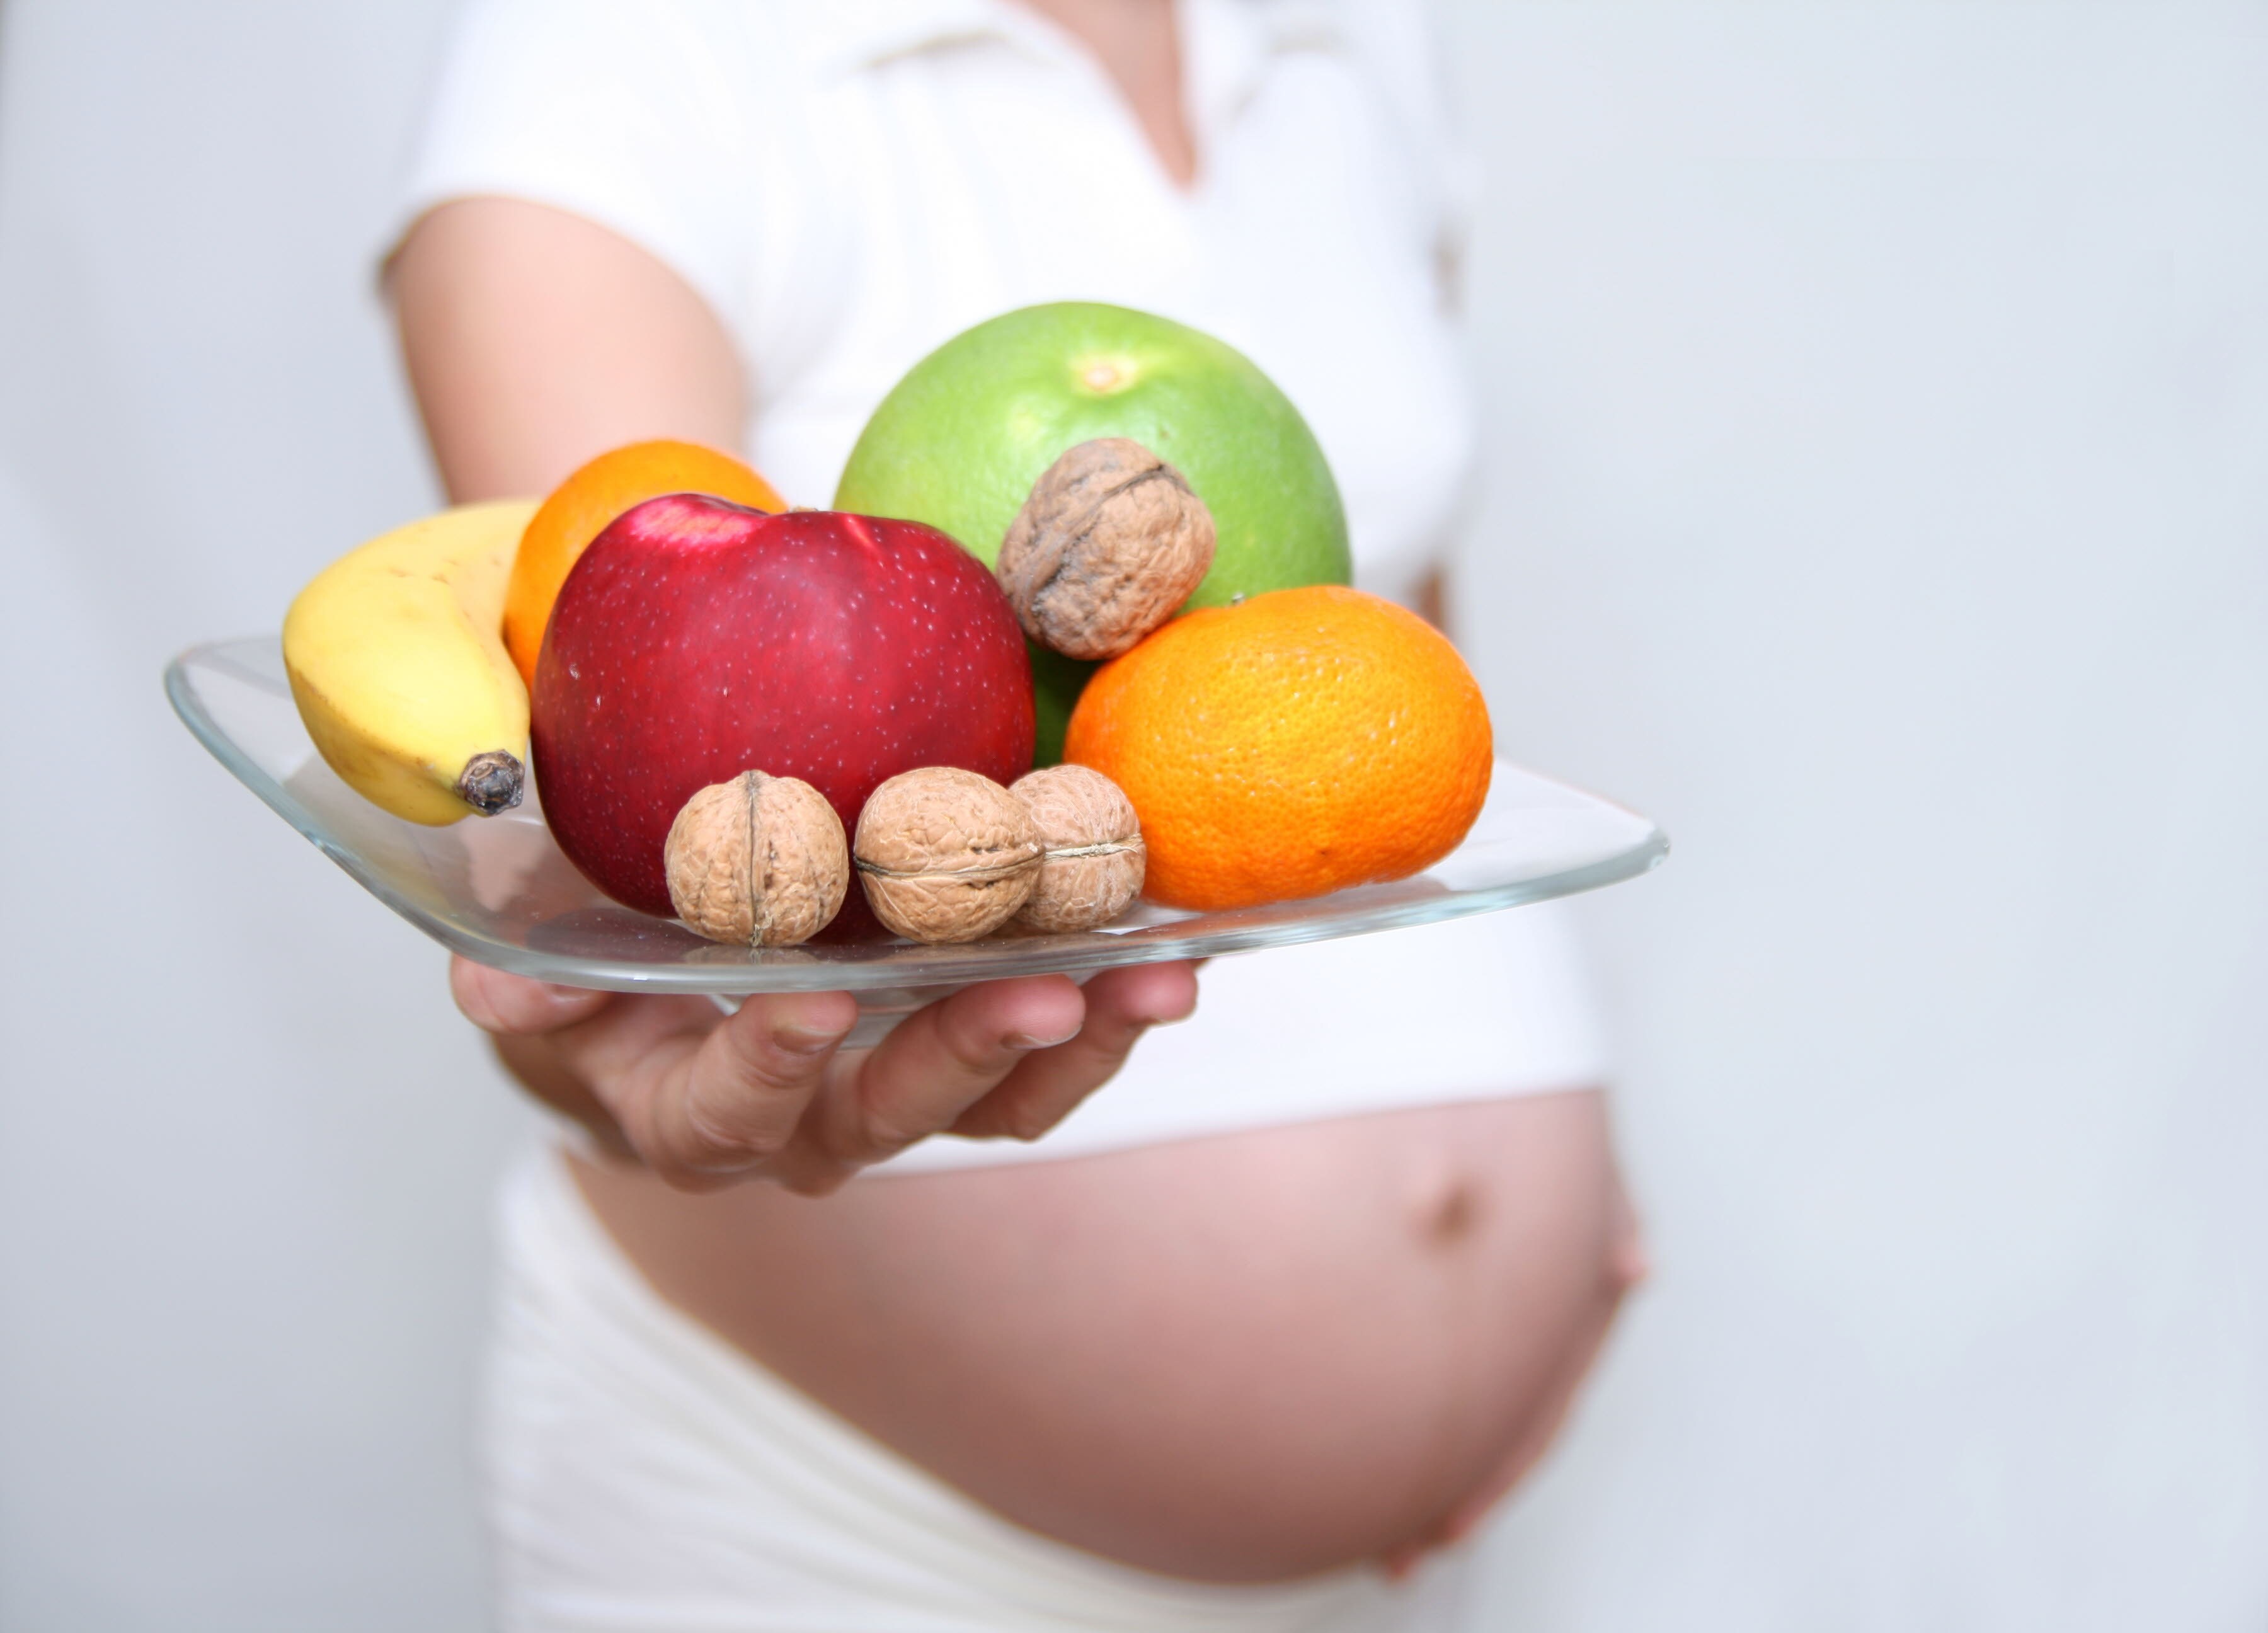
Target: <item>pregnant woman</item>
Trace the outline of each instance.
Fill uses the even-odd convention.
[[[1458,1541],[1550,1440],[1638,1267],[1598,1092],[1602,1064],[1580,987],[1546,911],[1221,960],[1197,975],[1182,965],[987,984],[923,1011],[872,1052],[839,1048],[855,1011],[844,994],[765,997],[725,1019],[704,1001],[571,992],[459,963],[456,997],[522,1081],[584,1131],[529,1160],[508,1185],[486,1451],[504,1624],[534,1629],[890,1629],[894,1633],[1453,1626]],[[607,446],[664,435],[740,449],[792,499],[823,504],[865,417],[906,367],[965,326],[1026,303],[1087,298],[1155,310],[1222,336],[1268,370],[1311,421],[1341,481],[1364,582],[1414,599],[1459,504],[1471,441],[1451,332],[1456,217],[1415,6],[1189,0],[492,0],[461,19],[435,98],[389,278],[416,394],[453,499],[539,493]]]

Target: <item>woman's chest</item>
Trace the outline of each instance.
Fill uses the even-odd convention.
[[[799,500],[822,503],[871,408],[911,364],[961,330],[1006,310],[1057,299],[1101,300],[1160,313],[1218,335],[1255,359],[1290,395],[1318,434],[1346,497],[1359,555],[1399,549],[1413,532],[1431,531],[1454,497],[1466,456],[1469,419],[1436,276],[1437,225],[1413,159],[1359,78],[1333,59],[1280,70],[1204,137],[1197,188],[1184,192],[1167,178],[1131,115],[1099,79],[1007,59],[976,63],[923,60],[843,85],[813,115],[827,129],[825,252],[772,283],[779,292],[759,326],[781,336],[760,348],[753,450],[760,464]],[[765,379],[762,352],[792,360]]]

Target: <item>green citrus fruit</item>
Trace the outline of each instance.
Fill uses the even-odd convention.
[[[1068,447],[1101,436],[1134,438],[1177,467],[1212,512],[1218,534],[1214,563],[1184,610],[1226,604],[1240,596],[1305,585],[1350,582],[1351,563],[1343,504],[1322,450],[1294,406],[1248,358],[1213,337],[1162,317],[1101,303],[1057,303],[1015,310],[965,331],[916,364],[877,408],[853,449],[833,502],[839,511],[918,520],[946,532],[989,564],[1035,481]],[[1035,649],[1042,763],[1059,758],[1064,726],[1091,666]]]

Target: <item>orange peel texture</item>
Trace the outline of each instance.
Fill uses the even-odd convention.
[[[1094,674],[1071,717],[1064,758],[1104,772],[1124,790],[1138,811],[1149,857],[1145,894],[1167,906],[1211,911],[1307,897],[1422,872],[1457,846],[1479,815],[1493,765],[1491,729],[1479,686],[1450,641],[1417,615],[1375,595],[1321,585],[1262,593],[1237,606],[1197,610],[1167,624]]]

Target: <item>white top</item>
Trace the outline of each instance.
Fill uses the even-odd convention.
[[[1462,501],[1473,434],[1445,283],[1461,229],[1453,167],[1418,7],[1383,1],[1181,0],[1179,15],[1199,178],[1186,193],[1167,177],[1121,96],[1083,48],[1040,15],[998,0],[484,0],[462,17],[437,91],[401,219],[453,198],[501,195],[549,203],[611,227],[673,267],[712,305],[741,351],[753,386],[747,451],[792,501],[825,505],[865,419],[908,366],[954,334],[1003,310],[1058,298],[1101,299],[1155,311],[1219,335],[1250,356],[1301,408],[1330,460],[1345,500],[1359,582],[1404,595],[1440,550]],[[1220,1128],[1596,1082],[1603,1068],[1589,1011],[1552,915],[1532,908],[1468,923],[1223,960],[1207,968],[1198,1018],[1146,1041],[1119,1081],[1035,1150],[1055,1156]],[[932,1141],[897,1166],[1005,1160],[1026,1148]]]

